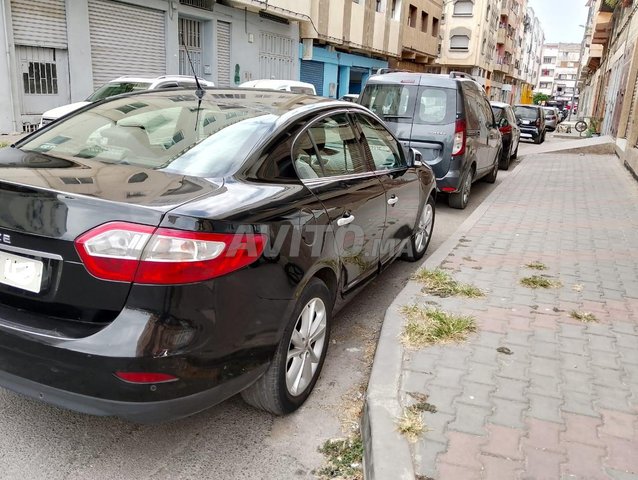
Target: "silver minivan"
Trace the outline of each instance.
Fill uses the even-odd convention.
[[[492,184],[498,175],[500,151],[502,147],[501,137],[490,104],[482,87],[467,75],[456,73],[448,75],[425,74],[406,72],[393,72],[370,77],[358,102],[377,114],[406,146],[417,149],[435,172],[438,190],[448,194],[449,206],[462,209],[467,206],[473,181],[483,178]]]

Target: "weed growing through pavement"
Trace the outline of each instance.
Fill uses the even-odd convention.
[[[425,425],[422,418],[422,411],[418,409],[416,405],[414,405],[406,408],[398,422],[397,429],[402,434],[411,442],[416,442],[420,436],[425,430]]]
[[[431,344],[462,341],[466,339],[469,333],[476,331],[476,324],[474,318],[470,316],[465,316],[455,315],[436,308],[425,309],[417,305],[402,307],[402,313],[407,319],[402,336],[402,343],[409,348],[420,348]]]
[[[4,142],[0,142],[0,148],[2,148],[8,146],[8,143]]]
[[[594,314],[589,312],[585,312],[573,310],[570,313],[570,317],[577,320],[587,323],[597,322],[598,320]]]
[[[363,480],[362,466],[363,456],[363,444],[360,434],[358,434],[346,439],[337,439],[327,440],[318,450],[325,455],[328,461],[328,465],[322,468],[319,472],[319,478],[324,479]]]
[[[555,288],[559,288],[563,285],[559,281],[555,281],[543,276],[533,275],[534,276],[522,278],[519,282],[524,286],[534,289],[542,288],[546,289]]]
[[[475,298],[484,296],[483,292],[475,286],[469,284],[465,284],[454,280],[450,274],[440,269],[431,270],[421,269],[414,275],[413,279],[424,284],[424,290],[433,295],[442,297],[457,296],[463,296],[471,298]]]
[[[527,268],[541,271],[548,270],[547,266],[541,262],[537,261],[533,261],[525,265]]]

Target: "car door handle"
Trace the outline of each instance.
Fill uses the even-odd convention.
[[[349,224],[353,222],[355,218],[354,215],[348,213],[343,216],[337,220],[337,225],[340,226],[344,226]]]
[[[391,198],[388,199],[387,202],[389,205],[394,206],[399,200],[399,199],[396,195],[392,195]]]

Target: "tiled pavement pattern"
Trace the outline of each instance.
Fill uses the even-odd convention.
[[[488,292],[484,299],[441,298],[424,295],[416,300],[425,305],[435,302],[446,310],[475,316],[479,329],[466,343],[430,347],[404,355],[401,397],[404,407],[414,401],[406,392],[426,393],[438,412],[422,414],[428,430],[411,448],[417,478],[454,479],[638,479],[638,185],[613,156],[553,155],[527,157],[514,177],[500,189],[500,196],[464,237],[442,265],[458,280],[471,283]],[[521,278],[541,273],[561,282],[563,287],[547,290],[531,290],[519,284]],[[592,312],[598,319],[597,323],[583,323],[569,317],[571,310]],[[535,272],[524,265],[537,260],[550,267],[546,272]],[[511,355],[499,353],[497,347],[509,347]]]

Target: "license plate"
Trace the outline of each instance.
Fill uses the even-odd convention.
[[[0,251],[0,283],[36,293],[40,292],[41,288],[43,268],[43,263],[40,261],[23,257]]]
[[[520,137],[521,136],[523,138],[531,138],[533,137],[532,134],[526,133],[521,133]]]

